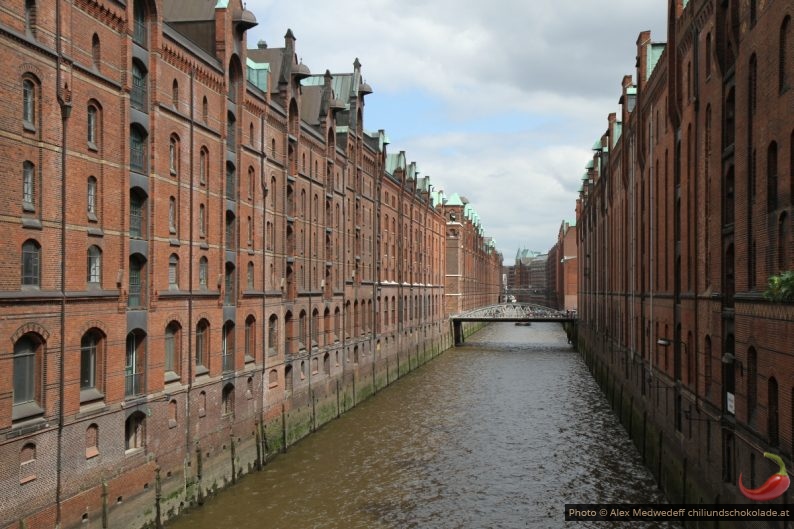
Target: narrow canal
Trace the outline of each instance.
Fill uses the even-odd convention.
[[[170,525],[169,529],[264,528],[504,528],[608,527],[608,522],[564,522],[563,504],[616,502],[653,503],[663,501],[651,475],[641,466],[640,458],[583,363],[568,344],[559,324],[535,323],[528,327],[496,323],[469,338],[465,346],[449,351],[395,383],[276,458],[261,472],[252,474]],[[631,528],[673,528],[666,523],[630,522]]]

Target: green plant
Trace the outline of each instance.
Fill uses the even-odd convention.
[[[767,290],[764,293],[765,298],[771,301],[778,302],[790,302],[794,301],[794,270],[789,270],[778,275],[774,275],[769,278]]]

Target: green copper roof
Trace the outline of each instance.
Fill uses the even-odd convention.
[[[448,206],[462,206],[464,205],[458,193],[453,193],[449,198],[446,204]]]
[[[618,121],[616,121],[614,125],[614,135],[613,148],[621,136],[622,134],[622,122]]]
[[[404,172],[406,168],[405,156],[403,152],[391,154],[387,154],[386,165],[386,172],[392,175],[401,168]]]
[[[218,1],[215,7],[216,9],[223,8],[227,8],[229,0],[218,0]]]
[[[258,63],[249,58],[246,59],[247,75],[247,80],[264,92],[267,92],[268,78],[270,69],[270,65],[267,63]]]
[[[602,146],[601,147],[601,142],[600,140],[596,140],[593,145],[592,150],[597,151],[601,150]]]
[[[665,43],[653,43],[647,47],[647,67],[646,78],[650,78],[652,73],[656,66],[661,56],[665,49]]]
[[[588,161],[585,167],[587,169],[593,169],[594,167],[594,163],[592,159]]]

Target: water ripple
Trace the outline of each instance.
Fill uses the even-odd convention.
[[[301,442],[262,471],[248,476],[230,491],[224,491],[206,505],[174,523],[172,528],[294,528],[545,528],[566,527],[562,512],[565,503],[629,502],[648,503],[665,501],[592,379],[556,324],[535,324],[530,328],[502,324],[491,326],[470,338],[465,346],[450,351],[401,380]],[[657,529],[679,527],[668,523],[632,522],[631,528]],[[576,522],[577,529],[615,527],[604,522]]]

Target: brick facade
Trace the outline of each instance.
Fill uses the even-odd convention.
[[[619,113],[609,115],[607,133],[595,144],[593,161],[588,162],[577,210],[579,241],[579,343],[590,365],[615,403],[672,502],[742,502],[736,483],[741,472],[747,484],[758,486],[772,470],[762,459],[763,450],[781,453],[791,466],[794,447],[792,409],[794,370],[789,347],[794,335],[794,313],[790,304],[769,302],[763,295],[769,277],[793,266],[791,233],[794,132],[794,58],[791,2],[670,1],[667,44],[653,43],[647,31],[637,39],[637,73],[623,79]]]
[[[313,75],[297,58],[294,35],[288,30],[282,48],[246,48],[245,31],[257,22],[238,0],[216,9],[214,2],[85,0],[74,2],[13,2],[0,12],[0,55],[6,74],[0,82],[0,177],[6,191],[0,198],[0,237],[6,242],[0,266],[0,382],[0,527],[76,527],[85,520],[114,527],[135,527],[174,515],[237,477],[451,344],[446,302],[448,218],[430,184],[402,154],[388,153],[385,132],[365,132],[363,106],[371,88],[363,82],[358,59],[349,73]],[[460,250],[471,256],[461,303],[469,308],[491,300],[502,257],[484,246],[481,232],[466,238]]]

